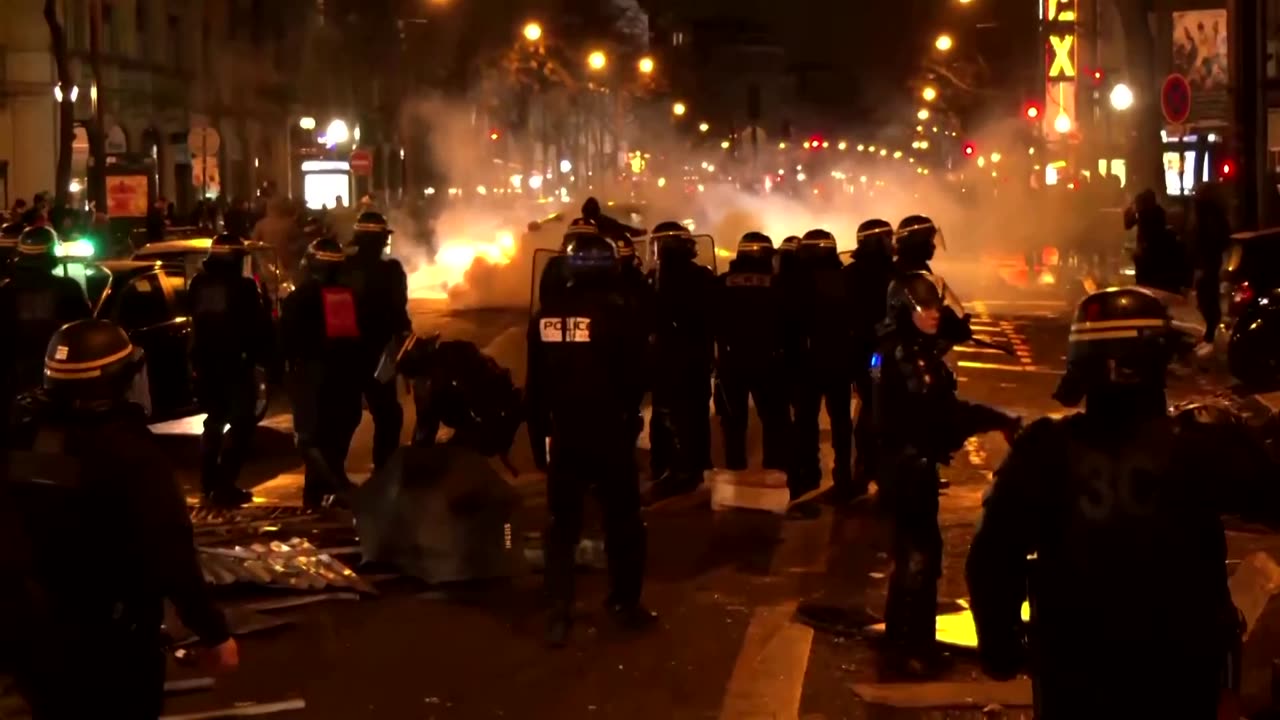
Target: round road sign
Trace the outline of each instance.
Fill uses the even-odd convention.
[[[1161,92],[1161,105],[1165,119],[1170,123],[1176,125],[1184,123],[1189,116],[1191,109],[1191,89],[1186,78],[1179,74],[1171,74],[1164,81]]]
[[[372,156],[370,152],[366,150],[355,150],[350,154],[349,162],[352,173],[359,175],[366,175],[370,174],[372,167]]]

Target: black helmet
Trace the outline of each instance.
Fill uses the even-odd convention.
[[[224,232],[213,238],[205,262],[206,267],[212,263],[218,263],[233,264],[242,261],[247,252],[243,239],[234,233]]]
[[[890,223],[882,219],[872,219],[862,222],[857,229],[857,248],[880,253],[891,256],[893,252],[894,242],[894,229]]]
[[[362,247],[367,245],[381,248],[386,246],[390,236],[393,232],[389,226],[386,219],[382,214],[375,211],[364,211],[359,215],[353,228],[352,244]]]
[[[57,233],[50,227],[41,225],[30,227],[24,230],[18,240],[17,253],[17,263],[35,266],[52,268],[56,263],[56,249],[58,242]]]
[[[323,280],[332,277],[335,272],[341,268],[347,258],[340,243],[334,237],[321,237],[309,245],[303,262],[307,270],[312,277]]]
[[[588,218],[581,217],[572,220],[566,230],[562,240],[562,250],[567,250],[570,246],[575,238],[583,234],[594,235],[598,235],[599,231],[595,221]]]
[[[812,229],[804,234],[800,240],[797,248],[799,253],[807,257],[813,257],[838,256],[838,251],[836,240],[830,232],[824,229]]]
[[[635,244],[631,237],[623,233],[619,233],[617,237],[613,239],[617,250],[618,256],[624,264],[633,262],[636,255]]]
[[[785,238],[780,244],[778,248],[778,252],[786,253],[793,252],[797,250],[801,239],[797,236],[792,235]]]
[[[771,259],[774,253],[774,248],[771,238],[761,232],[753,231],[744,234],[737,245],[736,254],[736,259],[759,259],[767,261]]]
[[[910,215],[903,219],[899,224],[895,234],[895,250],[897,255],[912,260],[927,262],[932,259],[937,247],[938,229],[930,218],[920,215]]]
[[[21,222],[17,222],[7,223],[0,227],[0,247],[7,247],[16,248],[18,241],[26,226]]]
[[[574,278],[609,274],[618,268],[618,254],[616,246],[613,242],[596,233],[579,232],[575,235],[566,249],[567,267],[570,274]]]
[[[141,349],[134,346],[125,332],[113,323],[98,319],[84,319],[67,324],[54,333],[47,347],[44,364],[44,388],[55,398],[62,397],[77,403],[107,403],[124,399],[136,374],[141,368],[144,355]]]
[[[651,234],[651,239],[656,245],[660,260],[669,260],[684,259],[693,260],[697,254],[696,240],[688,229],[678,222],[672,221],[664,221],[655,226]]]
[[[1141,287],[1110,288],[1090,294],[1077,307],[1070,330],[1066,371],[1053,397],[1066,407],[1075,407],[1091,392],[1103,386],[1140,385],[1163,387],[1167,368],[1173,354],[1176,337],[1167,308],[1157,295]]]

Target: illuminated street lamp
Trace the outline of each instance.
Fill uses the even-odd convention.
[[[53,89],[53,93],[57,102],[61,103],[64,99],[64,93],[61,85],[55,85]],[[75,103],[79,93],[78,86],[72,84],[69,94],[69,102]]]
[[[726,149],[727,150],[730,146],[730,142],[727,140],[723,140],[720,145],[722,149]]]
[[[350,132],[346,123],[340,119],[334,119],[328,126],[325,132],[324,143],[330,146],[347,142],[350,138]]]
[[[649,75],[655,70],[655,61],[650,57],[645,56],[640,59],[637,64],[638,71],[643,75]]]
[[[917,118],[922,121],[928,119],[930,115],[929,110],[922,108],[917,113]]]
[[[927,102],[932,102],[936,99],[938,94],[936,89],[930,86],[926,86],[922,92],[922,98]]]
[[[672,108],[672,112],[674,116],[680,117],[684,116],[687,111],[687,106],[682,102],[678,101],[673,104]]]
[[[317,125],[315,118],[308,116],[299,118],[299,127],[303,130],[310,131],[315,129]]]
[[[543,33],[542,27],[536,22],[529,22],[524,27],[522,32],[525,39],[531,42],[536,42],[542,37]]]
[[[1072,127],[1072,122],[1068,115],[1064,111],[1060,111],[1054,122],[1054,130],[1061,134],[1065,134],[1071,131]]]
[[[701,133],[705,133],[709,131],[710,126],[707,122],[703,122],[699,124],[698,128]]]
[[[607,64],[607,56],[603,51],[597,50],[590,53],[587,58],[587,63],[590,69],[597,71],[603,70]]]
[[[935,41],[935,48],[940,51],[946,52],[952,49],[953,45],[953,40],[948,34],[940,34]]]
[[[1126,85],[1122,83],[1114,86],[1110,92],[1109,99],[1111,106],[1118,111],[1124,111],[1132,107],[1134,103],[1134,95],[1131,89]]]

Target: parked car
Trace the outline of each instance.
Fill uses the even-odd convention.
[[[199,271],[212,243],[212,238],[206,230],[195,228],[171,228],[163,241],[149,243],[135,250],[131,259],[137,261],[175,263],[181,266],[183,274],[188,282]],[[271,246],[260,242],[245,241],[248,252],[245,262],[244,273],[246,277],[253,277],[259,284],[274,313],[278,317],[281,302],[293,288],[292,273],[282,266],[279,256]]]
[[[1227,355],[1228,367],[1233,377],[1247,385],[1260,388],[1268,388],[1280,382],[1280,228],[1232,234],[1223,269],[1223,294],[1228,298],[1224,320],[1228,333]]]
[[[175,262],[123,260],[87,263],[83,258],[64,258],[60,267],[63,274],[76,279],[84,287],[95,317],[112,321],[124,329],[134,343],[145,350],[147,378],[151,396],[150,418],[153,423],[189,416],[199,412],[190,357],[191,323],[187,308],[188,282],[184,263]],[[256,393],[255,414],[259,422],[266,414],[271,394],[267,368],[255,368]]]

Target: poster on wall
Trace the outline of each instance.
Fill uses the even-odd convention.
[[[1228,14],[1226,9],[1206,9],[1172,13],[1173,27],[1171,71],[1187,78],[1191,91],[1191,108],[1188,122],[1195,124],[1212,124],[1225,123],[1231,115],[1228,94],[1229,75]]]
[[[108,216],[112,218],[131,217],[145,217],[149,208],[148,195],[148,177],[144,175],[135,176],[111,176],[107,178],[107,194]]]

